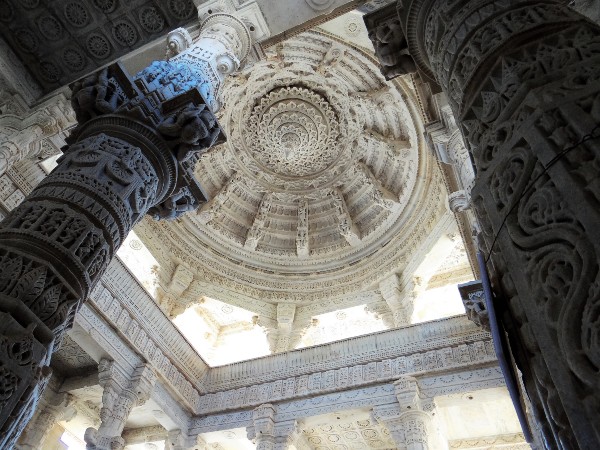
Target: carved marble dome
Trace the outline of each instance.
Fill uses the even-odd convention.
[[[429,211],[429,204],[442,203],[429,193],[426,205],[424,188],[431,169],[421,138],[422,122],[416,107],[416,96],[402,81],[393,83],[384,81],[376,64],[362,51],[321,32],[311,31],[286,41],[264,60],[232,78],[224,88],[224,103],[219,119],[229,137],[227,142],[202,156],[195,173],[212,200],[196,215],[188,215],[174,224],[148,223],[144,227],[156,240],[168,241],[178,259],[197,272],[200,278],[262,300],[301,302],[359,291],[383,273],[396,271],[405,251],[414,242],[404,233],[425,219],[413,211]]]

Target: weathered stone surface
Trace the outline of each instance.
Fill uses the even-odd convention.
[[[548,448],[596,448],[599,444],[598,412],[599,396],[597,378],[600,356],[596,338],[599,328],[597,318],[600,249],[598,203],[600,196],[593,169],[598,163],[598,110],[600,67],[600,29],[559,2],[475,1],[450,2],[417,1],[399,4],[399,15],[410,52],[421,72],[435,77],[446,93],[472,153],[477,173],[471,197],[482,228],[484,244],[497,292],[502,296],[508,313],[503,318],[511,340],[513,354],[523,374],[525,387]]]

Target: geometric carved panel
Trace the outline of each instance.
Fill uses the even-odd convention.
[[[98,363],[93,359],[69,336],[65,335],[60,348],[52,357],[52,368],[58,371],[63,376],[82,376],[97,371]]]
[[[397,447],[389,434],[388,430],[376,423],[370,419],[366,419],[337,424],[334,422],[335,418],[333,416],[329,423],[307,428],[302,430],[308,444],[312,449],[325,450],[391,449]]]
[[[0,33],[38,82],[46,93],[65,85],[145,44],[169,31],[192,21],[198,14],[192,0],[22,0],[0,0]]]

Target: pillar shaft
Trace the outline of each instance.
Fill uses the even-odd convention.
[[[10,448],[28,421],[51,372],[48,366],[52,353],[65,331],[71,327],[75,314],[134,225],[148,212],[157,219],[172,219],[199,206],[207,199],[193,174],[194,166],[201,152],[224,137],[210,107],[218,107],[218,95],[224,76],[237,68],[244,49],[249,47],[249,34],[240,20],[221,14],[225,26],[213,17],[201,32],[199,44],[186,41],[193,58],[156,62],[131,78],[118,64],[102,70],[73,85],[72,103],[78,124],[69,137],[58,166],[0,225],[0,341],[7,343],[0,354],[0,448]],[[176,55],[182,51],[170,41],[169,48]],[[227,31],[223,37],[219,30]]]
[[[405,39],[400,41],[397,51],[405,57],[409,53],[423,75],[437,81],[446,93],[466,138],[477,172],[472,199],[483,232],[484,248],[496,292],[502,297],[501,318],[508,332],[512,348],[548,448],[589,449],[600,447],[600,391],[598,381],[600,366],[599,324],[600,246],[600,185],[597,178],[600,158],[600,29],[559,2],[516,0],[461,0],[453,2],[426,0],[400,4],[399,15]]]

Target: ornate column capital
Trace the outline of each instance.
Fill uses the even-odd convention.
[[[247,428],[247,435],[249,439],[256,443],[256,448],[262,450],[287,450],[292,443],[297,439],[299,431],[295,420],[291,420],[280,422],[275,422],[276,408],[270,404],[264,404],[253,410],[253,425]]]
[[[252,36],[246,24],[234,14],[222,13],[210,14],[202,23],[199,36],[194,41],[185,29],[180,28],[169,33],[167,40],[167,55],[171,64],[184,65],[202,80],[198,88],[212,111],[216,112],[221,106],[221,89],[226,76],[238,70],[248,56],[252,43]]]
[[[375,50],[375,54],[381,65],[381,71],[385,78],[389,80],[398,76],[416,72],[417,68],[414,60],[409,51],[407,39],[405,37],[400,20],[396,11],[396,5],[392,4],[364,16],[365,24],[369,33],[369,38],[373,44]]]

